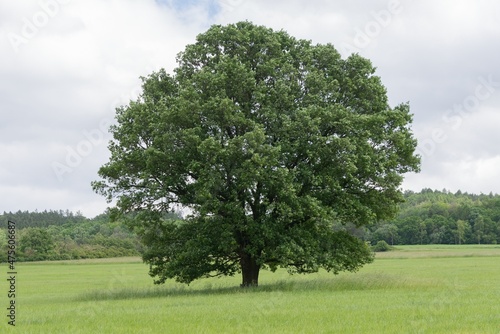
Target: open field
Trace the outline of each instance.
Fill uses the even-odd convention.
[[[155,287],[147,274],[148,268],[138,258],[30,263],[18,263],[16,328],[7,325],[8,318],[3,314],[0,326],[0,333],[237,333],[500,333],[500,246],[399,246],[396,251],[377,254],[377,260],[356,274],[347,273],[336,276],[322,272],[318,274],[303,276],[289,276],[284,270],[273,274],[263,270],[260,281],[261,285],[258,289],[239,289],[240,277],[199,280],[188,287],[174,283]],[[0,285],[0,305],[6,315],[8,285],[3,278]],[[2,264],[1,277],[7,277],[7,268]]]

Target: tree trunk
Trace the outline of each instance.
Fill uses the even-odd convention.
[[[242,273],[242,282],[241,287],[258,287],[258,279],[259,275],[260,265],[257,264],[255,259],[248,254],[245,253],[240,256],[240,262]]]

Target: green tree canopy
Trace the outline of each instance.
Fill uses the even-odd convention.
[[[23,233],[20,239],[19,243],[20,247],[19,248],[21,252],[29,254],[32,257],[37,260],[42,260],[46,259],[49,253],[54,247],[54,243],[53,239],[46,229],[38,228],[28,228],[23,230]]]
[[[372,253],[361,240],[338,228],[338,224],[353,223],[358,226],[393,216],[402,197],[399,188],[404,173],[418,170],[419,160],[414,154],[416,143],[409,128],[412,120],[408,104],[389,107],[385,89],[370,62],[356,54],[344,60],[332,45],[313,45],[310,41],[293,38],[284,31],[276,31],[247,22],[222,26],[213,26],[177,56],[178,66],[172,76],[161,70],[143,78],[143,92],[140,98],[117,110],[117,124],[111,128],[114,138],[110,145],[111,159],[98,171],[102,180],[93,182],[93,189],[111,200],[117,197],[117,207],[121,213],[136,212],[136,227],[148,247],[143,259],[151,265],[151,273],[160,284],[170,277],[186,283],[201,277],[242,273],[242,286],[257,285],[259,269],[285,267],[292,273],[310,273],[322,268],[335,273],[345,270],[353,271],[372,260]],[[177,205],[190,208],[192,214],[183,221],[167,221],[160,219],[161,214]]]

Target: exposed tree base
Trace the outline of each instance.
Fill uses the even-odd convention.
[[[240,259],[240,263],[242,272],[242,284],[239,286],[243,288],[248,287],[258,287],[258,282],[260,267],[256,262],[256,260],[247,254],[242,254]]]

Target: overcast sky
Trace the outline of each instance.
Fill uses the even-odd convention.
[[[309,39],[316,43],[333,43],[344,57],[355,51],[371,60],[387,89],[391,106],[409,101],[414,115],[413,127],[423,160],[421,173],[407,175],[402,188],[418,191],[423,188],[459,190],[476,193],[500,193],[500,2],[495,0],[387,1],[273,0],[34,0],[0,0],[0,211],[67,209],[92,217],[104,211],[107,206],[105,199],[91,191],[90,182],[97,179],[97,169],[108,160],[107,142],[110,138],[107,129],[114,116],[116,106],[125,104],[140,93],[140,77],[162,67],[171,72],[176,65],[174,56],[212,24],[224,24],[246,20],[278,30],[283,29],[295,37]]]

